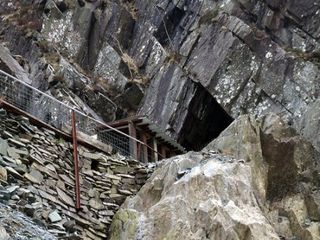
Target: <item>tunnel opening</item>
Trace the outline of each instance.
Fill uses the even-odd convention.
[[[200,150],[213,140],[218,137],[220,133],[224,130],[232,123],[234,119],[225,111],[208,91],[201,85],[197,83],[198,87],[194,96],[196,96],[191,101],[186,119],[182,128],[181,134],[178,140],[178,142],[188,150],[200,151]]]

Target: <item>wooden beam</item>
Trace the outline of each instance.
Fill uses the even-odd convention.
[[[141,133],[141,138],[143,139],[141,139],[144,144],[142,147],[143,151],[143,162],[147,163],[148,161],[148,155],[147,140],[147,136],[143,133]]]
[[[165,158],[167,157],[166,152],[166,147],[163,145],[161,145],[160,150],[161,155]]]
[[[131,139],[129,139],[129,147],[131,156],[135,159],[138,159],[137,142],[135,140]],[[136,134],[136,130],[135,126],[132,121],[130,121],[128,122],[129,134],[130,136],[136,139],[137,135]]]
[[[141,152],[141,143],[137,143],[137,156],[139,157],[136,159],[142,161]]]
[[[107,124],[112,127],[116,128],[124,125],[128,125],[129,122],[133,122],[135,124],[141,123],[142,121],[143,120],[139,117],[128,117],[130,118],[122,119],[112,122],[108,122]]]
[[[154,162],[157,162],[159,160],[158,151],[158,146],[157,141],[155,137],[153,137],[152,139],[153,151],[154,149],[153,156]]]

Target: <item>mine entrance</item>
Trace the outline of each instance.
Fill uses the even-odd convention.
[[[199,151],[214,139],[218,137],[220,133],[228,127],[232,123],[233,119],[219,104],[209,92],[203,87],[199,83],[199,87],[197,89],[198,93],[194,95],[198,97],[193,98],[189,106],[189,110],[179,138],[178,141],[186,150],[190,150]]]

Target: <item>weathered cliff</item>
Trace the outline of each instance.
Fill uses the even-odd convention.
[[[252,239],[260,240],[279,239],[319,239],[320,235],[319,200],[320,179],[319,154],[309,142],[299,136],[276,115],[268,115],[258,120],[251,116],[244,115],[227,128],[216,140],[211,143],[201,152],[193,152],[167,160],[155,171],[150,179],[133,198],[128,198],[113,219],[110,231],[112,239]]]
[[[204,0],[128,1],[124,0],[114,1],[101,0],[91,1],[80,0],[76,1],[61,0],[33,1],[28,3],[6,0],[1,3],[2,15],[2,40],[25,68],[34,85],[45,90],[50,89],[58,96],[67,95],[61,88],[74,97],[79,96],[79,106],[88,105],[108,122],[137,112],[148,117],[159,124],[161,128],[189,149],[199,149],[215,137],[235,118],[244,112],[259,115],[272,111],[286,117],[289,122],[302,114],[306,106],[317,98],[319,94],[319,5],[317,1],[225,0],[214,1]],[[195,136],[198,140],[197,145],[192,140]]]
[[[319,195],[319,141],[320,45],[320,3],[316,0],[115,0],[35,0],[29,1],[1,0],[0,5],[0,69],[15,75],[20,79],[97,118],[109,121],[136,114],[145,115],[189,150],[199,150],[226,129],[219,137],[199,153],[194,152],[165,161],[136,196],[128,199],[114,218],[110,233],[111,239],[319,239]],[[112,216],[127,195],[135,194],[149,171],[134,161],[123,162],[119,155],[103,156],[83,148],[80,155],[83,159],[83,201],[85,208],[78,215],[70,202],[73,183],[65,176],[71,173],[69,144],[59,142],[50,131],[29,132],[34,128],[23,119],[1,116],[0,129],[0,163],[1,195],[6,203],[27,213],[37,221],[45,222],[54,235],[74,237],[76,232],[93,239],[105,238]],[[256,120],[268,112],[277,113],[283,120],[273,114]]]

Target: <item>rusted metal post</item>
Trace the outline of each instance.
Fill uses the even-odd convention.
[[[80,185],[79,176],[78,157],[77,142],[76,123],[75,111],[73,109],[72,111],[72,129],[73,147],[74,165],[75,183],[76,204],[76,206],[75,207],[78,212],[80,209]]]

